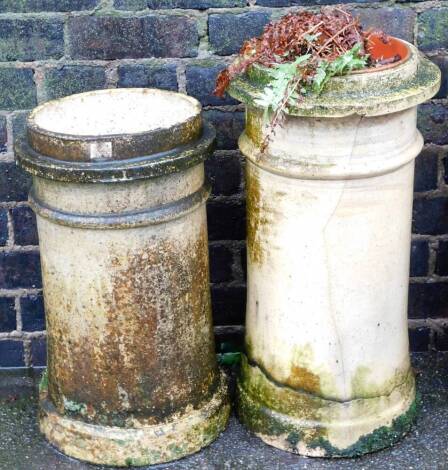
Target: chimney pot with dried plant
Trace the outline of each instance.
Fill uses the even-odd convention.
[[[410,429],[416,407],[415,384],[408,353],[407,310],[414,162],[424,143],[416,125],[417,105],[433,96],[439,87],[440,71],[410,44],[377,31],[364,33],[355,19],[339,8],[315,13],[292,14],[267,27],[262,37],[247,42],[237,60],[218,78],[217,94],[226,90],[246,105],[246,127],[238,143],[246,159],[248,270],[248,291],[246,325],[246,351],[238,384],[238,414],[241,421],[270,445],[305,455],[340,457],[361,455],[393,444]]]

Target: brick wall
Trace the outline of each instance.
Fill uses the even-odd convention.
[[[216,330],[219,340],[237,340],[241,338],[245,298],[245,214],[241,156],[236,149],[236,140],[243,127],[243,108],[230,98],[223,101],[211,95],[216,74],[237,50],[244,39],[259,34],[270,18],[277,18],[293,6],[315,7],[327,3],[337,3],[331,0],[100,0],[0,0],[0,367],[43,365],[45,361],[44,311],[42,302],[38,244],[34,217],[26,202],[30,180],[14,166],[12,149],[14,139],[22,133],[27,112],[38,103],[73,93],[101,88],[154,86],[188,93],[198,98],[204,106],[206,118],[214,123],[218,132],[218,150],[206,164],[208,174],[213,184],[213,194],[208,205],[211,265],[212,292]],[[448,349],[448,79],[448,1],[408,2],[404,1],[360,2],[346,5],[361,16],[365,24],[380,27],[390,33],[415,43],[442,68],[444,75],[442,89],[434,100],[420,107],[419,125],[427,143],[416,168],[414,215],[409,312],[411,346],[413,350]]]

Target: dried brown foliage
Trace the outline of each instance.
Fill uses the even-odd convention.
[[[244,73],[250,65],[255,63],[269,67],[275,64],[293,61],[296,57],[307,54],[311,54],[313,58],[331,61],[348,51],[358,43],[364,44],[365,38],[358,20],[341,7],[323,7],[319,13],[313,13],[306,11],[291,13],[287,14],[278,21],[269,23],[260,37],[251,39],[244,43],[236,60],[218,75],[215,92],[216,96],[223,96],[231,80],[238,75]]]

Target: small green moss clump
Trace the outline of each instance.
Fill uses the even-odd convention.
[[[42,375],[41,379],[39,383],[39,392],[42,393],[46,393],[48,389],[48,371],[49,370],[45,369]]]

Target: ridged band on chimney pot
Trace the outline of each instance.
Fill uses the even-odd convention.
[[[331,78],[321,95],[310,94],[304,97],[288,113],[264,152],[260,151],[267,132],[265,112],[255,100],[269,81],[269,75],[263,67],[253,66],[246,75],[232,81],[229,94],[246,104],[246,128],[239,140],[239,146],[246,159],[248,270],[248,293],[246,317],[246,352],[238,385],[238,414],[241,420],[267,443],[285,450],[311,456],[346,457],[359,455],[392,445],[410,429],[416,410],[414,378],[410,366],[408,350],[407,312],[414,162],[423,145],[423,139],[416,127],[417,105],[436,94],[440,84],[440,71],[411,45],[401,41],[410,54],[392,66]]]
[[[47,324],[48,374],[41,386],[40,428],[50,442],[68,455],[97,464],[116,465],[147,465],[173,460],[197,451],[212,441],[225,426],[229,411],[225,379],[216,364],[210,301],[207,232],[205,205],[210,188],[204,180],[204,160],[213,150],[215,130],[202,121],[200,103],[182,94],[152,89],[117,89],[84,93],[44,104],[35,109],[29,117],[26,137],[16,145],[17,163],[34,176],[29,202],[37,215]]]

